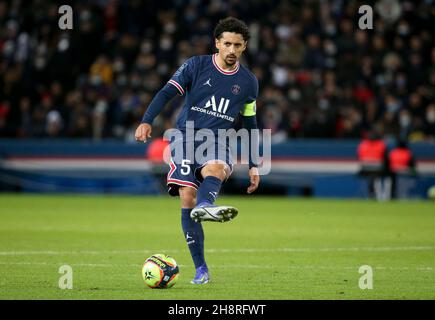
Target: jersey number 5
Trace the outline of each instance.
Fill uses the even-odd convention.
[[[188,175],[190,172],[190,168],[189,163],[190,165],[191,161],[187,159],[183,159],[181,163],[181,169],[180,171],[182,175]]]

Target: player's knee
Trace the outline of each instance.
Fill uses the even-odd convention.
[[[218,178],[223,181],[226,177],[227,175],[226,166],[223,164],[219,164],[221,163],[217,164],[209,164],[205,166],[201,172],[201,173],[204,178],[208,176],[213,176]]]
[[[196,205],[196,190],[190,187],[183,187],[179,188],[179,194],[182,208],[194,208]]]

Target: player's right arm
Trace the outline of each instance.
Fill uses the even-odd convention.
[[[152,129],[152,123],[155,118],[162,110],[168,101],[172,99],[178,92],[176,88],[171,84],[167,83],[156,95],[151,102],[144,115],[142,119],[141,123],[136,130],[135,135],[135,140],[145,142],[151,137]]]
[[[135,140],[145,142],[151,137],[152,129],[152,123],[154,119],[162,110],[168,101],[172,99],[177,94],[184,96],[186,88],[188,88],[192,80],[193,71],[195,62],[195,58],[193,57],[184,62],[168,82],[156,95],[151,102],[144,115],[141,123],[136,130],[135,135]]]
[[[135,139],[138,141],[142,141],[145,143],[149,137],[151,139],[152,127],[150,124],[146,123],[141,123],[137,128],[135,132]]]

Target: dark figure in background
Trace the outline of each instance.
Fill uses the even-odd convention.
[[[397,198],[399,194],[399,189],[398,181],[400,176],[411,177],[416,175],[415,163],[415,159],[413,154],[405,140],[399,140],[397,146],[389,152],[388,159],[388,164],[392,183],[391,184],[391,194],[393,199]]]
[[[366,139],[363,140],[359,145],[357,151],[358,159],[360,167],[359,175],[367,179],[368,179],[369,193],[369,198],[375,198],[378,200],[384,200],[390,196],[386,193],[392,188],[389,186],[382,187],[384,178],[387,174],[387,149],[386,145],[379,135],[373,132],[371,132]]]

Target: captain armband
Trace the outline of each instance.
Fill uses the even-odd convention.
[[[245,104],[242,110],[240,111],[241,115],[246,116],[252,116],[256,115],[256,102],[255,100],[250,103]]]

